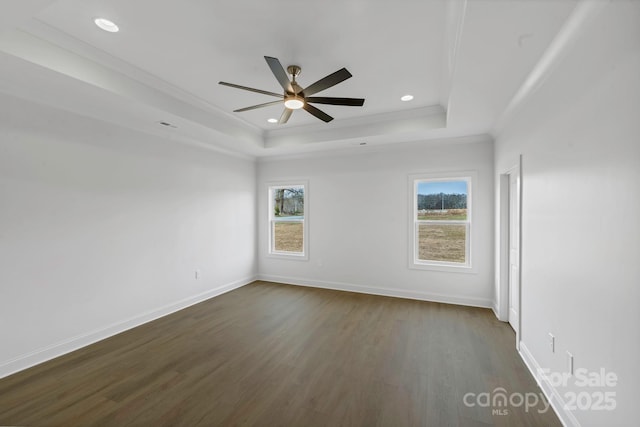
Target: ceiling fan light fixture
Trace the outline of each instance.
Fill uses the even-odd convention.
[[[269,118],[267,121],[268,123],[272,123],[273,124],[278,123],[278,119],[273,118]]]
[[[101,29],[108,32],[115,33],[119,31],[119,27],[113,22],[107,19],[103,18],[96,18],[95,20],[94,18],[94,23]]]
[[[284,104],[286,108],[294,110],[303,108],[305,104],[305,102],[303,98],[294,95],[289,97],[285,100]]]
[[[413,95],[408,94],[401,97],[401,101],[407,102],[412,100],[414,99]]]

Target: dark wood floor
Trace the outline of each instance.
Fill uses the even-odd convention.
[[[257,282],[22,372],[0,380],[0,425],[41,426],[219,426],[242,425],[285,426],[550,426],[561,425],[551,409],[541,414],[542,404],[525,412],[525,407],[469,407],[462,402],[466,393],[491,393],[500,386],[508,393],[541,393],[514,349],[514,335],[509,326],[496,320],[491,310]],[[477,403],[473,395],[467,395],[467,402]],[[502,416],[491,409],[501,409]]]

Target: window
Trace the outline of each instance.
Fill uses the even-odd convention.
[[[471,264],[470,254],[471,218],[471,192],[472,176],[443,176],[439,177],[413,176],[410,180],[412,188],[412,267],[417,268],[433,269],[470,268]]]
[[[306,240],[307,233],[305,220],[306,184],[299,183],[297,184],[270,186],[269,191],[269,246],[269,254],[276,255],[292,256],[306,259]]]

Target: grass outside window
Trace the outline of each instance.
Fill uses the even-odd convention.
[[[303,242],[304,230],[304,226],[302,222],[274,222],[273,227],[274,227],[273,234],[274,238],[273,242],[274,250],[278,252],[285,252],[302,253],[304,249]]]

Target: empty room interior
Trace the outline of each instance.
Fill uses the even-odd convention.
[[[227,426],[635,426],[640,393],[640,227],[640,1],[630,0],[357,0],[335,1],[5,0],[0,5],[0,425],[33,426]]]

